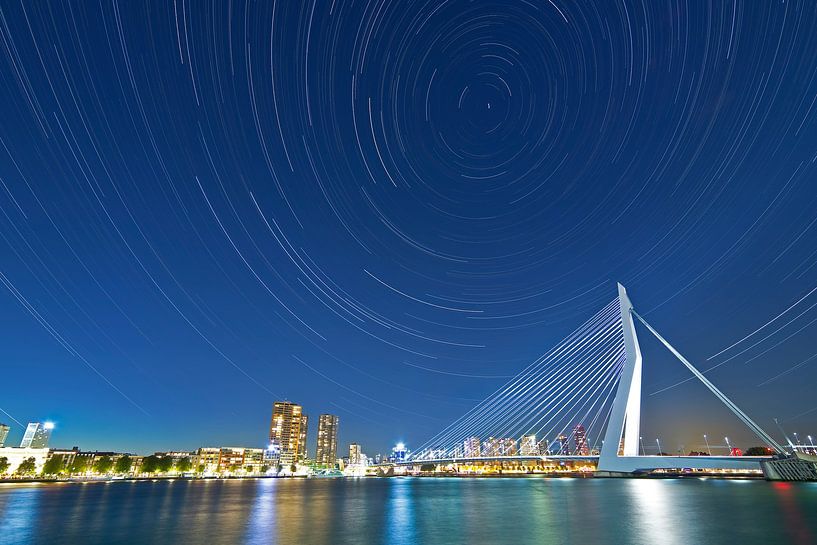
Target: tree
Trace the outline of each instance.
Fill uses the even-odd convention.
[[[159,458],[155,455],[151,455],[144,458],[142,463],[141,470],[144,473],[155,473],[159,467]]]
[[[88,459],[84,456],[75,456],[70,466],[69,470],[71,474],[82,474],[88,472]]]
[[[158,468],[160,472],[165,473],[169,472],[173,466],[173,459],[168,456],[164,456],[158,459]]]
[[[176,468],[178,472],[182,473],[189,472],[192,467],[192,462],[190,457],[183,457],[176,462]]]
[[[42,471],[43,475],[57,475],[65,471],[65,461],[63,456],[51,456],[45,463]]]
[[[113,461],[110,456],[102,456],[94,461],[93,468],[94,472],[98,474],[106,474],[110,472],[113,466]]]
[[[8,471],[10,464],[7,457],[0,457],[0,475],[4,474]]]
[[[754,446],[749,448],[745,451],[743,453],[744,456],[767,456],[773,454],[772,448],[759,446]]]
[[[19,475],[28,475],[33,474],[36,470],[36,461],[34,457],[29,457],[21,462],[17,468],[15,472]]]
[[[206,468],[207,467],[203,464],[199,464],[197,468],[197,473],[202,474],[205,472]]]
[[[125,474],[129,473],[133,464],[133,461],[131,457],[127,455],[124,455],[117,460],[114,469],[117,474]]]

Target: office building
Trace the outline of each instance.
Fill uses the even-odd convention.
[[[282,462],[293,463],[302,461],[306,456],[306,437],[308,420],[300,405],[286,401],[274,403],[269,435],[270,443],[275,445],[279,449]]]
[[[489,437],[482,445],[482,455],[486,457],[495,457],[500,455],[500,438]]]
[[[48,448],[48,444],[53,427],[54,427],[52,423],[48,422],[42,423],[36,422],[34,423],[29,423],[27,427],[23,438],[20,445],[20,448],[26,448],[39,449]]]
[[[349,465],[363,465],[363,456],[362,449],[360,445],[356,443],[351,443],[349,447]]]
[[[316,463],[320,465],[334,467],[337,456],[337,444],[339,417],[335,415],[327,414],[320,414],[318,423],[316,457]]]
[[[564,434],[557,436],[557,439],[559,446],[558,454],[563,455],[569,455],[570,451],[568,439]]]
[[[576,455],[585,456],[589,455],[589,449],[587,444],[586,431],[583,425],[577,424],[573,429],[573,435],[575,446],[574,452]]]
[[[465,439],[463,443],[463,454],[465,458],[477,458],[481,456],[481,443],[479,437],[470,437]]]
[[[6,439],[10,430],[9,426],[5,424],[0,424],[0,448],[2,448],[5,444]]]
[[[517,444],[515,439],[511,438],[505,438],[499,440],[499,456],[513,456],[517,455]]]
[[[525,456],[539,456],[539,446],[536,440],[535,434],[530,434],[522,437],[520,441],[520,455]]]
[[[304,414],[301,417],[301,422],[299,438],[299,444],[298,455],[297,457],[298,461],[302,461],[308,458],[307,441],[308,416]]]

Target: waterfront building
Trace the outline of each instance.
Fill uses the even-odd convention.
[[[481,443],[479,437],[470,437],[465,439],[463,443],[463,454],[465,458],[477,458],[481,456]]]
[[[558,454],[563,455],[569,455],[570,453],[569,442],[567,436],[562,434],[557,437],[557,440],[559,444]]]
[[[301,423],[299,436],[299,440],[297,454],[297,460],[300,462],[304,461],[308,458],[307,439],[308,419],[307,415],[303,414],[301,418]]]
[[[197,449],[196,453],[196,457],[194,461],[194,466],[204,474],[213,474],[217,472],[219,467],[220,452],[221,448],[211,447],[205,447]]]
[[[360,465],[363,463],[364,457],[361,446],[356,443],[351,443],[349,447],[349,465]]]
[[[25,448],[40,449],[47,448],[53,426],[53,423],[49,422],[41,423],[37,422],[33,422],[28,424],[19,448]]]
[[[535,434],[530,434],[522,437],[520,441],[520,447],[519,451],[521,456],[539,456],[539,446],[536,440]]]
[[[392,450],[392,461],[397,462],[405,461],[408,455],[408,451],[404,443],[401,442],[394,446]]]
[[[500,456],[515,456],[517,453],[517,444],[515,439],[511,438],[505,438],[499,440],[499,450]]]
[[[34,474],[39,474],[42,470],[43,466],[48,458],[49,449],[45,448],[30,448],[0,447],[0,458],[6,458],[9,464],[6,474],[14,474],[17,470],[20,464],[26,460],[33,459],[35,466]]]
[[[303,460],[306,456],[306,439],[308,418],[303,413],[302,406],[286,401],[278,401],[274,403],[269,435],[270,443],[274,443],[280,447],[280,457],[282,462],[295,463]]]
[[[583,425],[577,424],[573,429],[573,435],[575,447],[574,454],[582,456],[586,456],[589,455],[589,449],[587,443],[586,431]]]
[[[325,414],[319,416],[317,436],[316,461],[317,465],[330,466],[334,466],[337,455],[337,444],[339,417],[337,415]]]
[[[492,437],[489,437],[482,445],[482,455],[486,457],[495,457],[500,455],[500,439]]]
[[[4,424],[0,423],[0,447],[4,447],[6,439],[10,430],[10,427],[6,424]]]
[[[244,459],[245,449],[238,447],[222,447],[219,453],[218,472],[223,474],[240,472],[244,467]]]
[[[244,470],[249,473],[254,474],[264,473],[266,466],[264,456],[264,449],[256,448],[244,448]]]

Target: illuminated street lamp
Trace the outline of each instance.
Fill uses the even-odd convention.
[[[646,455],[646,450],[643,443],[643,437],[639,437],[640,444],[641,446],[641,450],[643,455]]]
[[[710,457],[711,455],[711,449],[708,442],[707,435],[705,434],[703,435],[707,449],[707,452]]]

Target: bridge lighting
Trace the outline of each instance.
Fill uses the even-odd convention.
[[[710,457],[711,455],[711,449],[708,442],[707,435],[705,434],[703,434],[704,440],[707,448],[707,452]]]
[[[728,437],[724,437],[725,441],[730,454],[730,456],[732,452],[732,448],[730,443]]]
[[[646,455],[646,450],[643,443],[643,437],[640,436],[639,439],[641,447],[642,455]]]
[[[656,441],[658,449],[658,455],[661,455],[662,450],[661,447],[659,438],[656,438]]]

